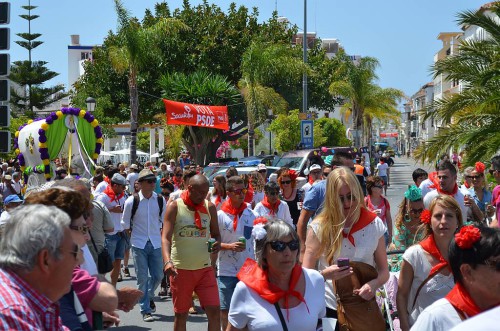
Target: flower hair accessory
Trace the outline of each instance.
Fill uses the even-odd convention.
[[[262,224],[264,225],[268,223],[268,219],[266,217],[260,216],[256,218],[255,217],[253,224],[254,226],[258,224]]]
[[[422,194],[421,189],[414,185],[411,185],[408,189],[404,194],[405,198],[412,202],[421,200],[422,198]]]
[[[252,235],[255,239],[256,240],[261,240],[265,238],[267,234],[267,232],[264,227],[265,227],[265,223],[259,223],[255,225],[254,224],[252,231]]]
[[[467,225],[469,226],[463,226],[458,233],[455,234],[455,241],[458,247],[462,249],[470,249],[473,245],[474,243],[478,242],[481,238],[481,234],[480,230],[476,227],[472,225]]]
[[[291,168],[288,172],[289,174],[290,180],[295,181],[298,176],[296,171],[292,169]]]
[[[420,218],[421,222],[424,224],[430,224],[432,215],[430,211],[426,209],[421,213]]]
[[[480,173],[484,173],[484,172],[486,168],[487,167],[483,164],[485,163],[480,162],[476,162],[475,165],[475,170]]]

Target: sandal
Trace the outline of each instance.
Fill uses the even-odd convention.
[[[189,314],[198,314],[198,312],[196,308],[194,307],[190,307],[189,310]]]

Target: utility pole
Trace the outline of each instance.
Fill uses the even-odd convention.
[[[303,41],[303,60],[304,64],[307,64],[307,0],[304,0],[304,20]],[[308,106],[308,91],[307,74],[305,71],[303,74],[303,113],[307,112]]]

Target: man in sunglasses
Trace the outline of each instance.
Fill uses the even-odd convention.
[[[493,190],[492,195],[492,199],[491,203],[496,209],[495,217],[490,226],[493,227],[500,227],[498,222],[500,215],[500,155],[492,157],[489,172],[494,178],[497,184],[497,185]]]
[[[192,306],[192,295],[193,291],[198,295],[201,304],[204,308],[208,319],[208,331],[220,331],[220,306],[217,283],[212,265],[211,256],[218,253],[221,241],[215,205],[205,199],[209,190],[209,184],[206,177],[198,174],[192,177],[187,184],[187,190],[182,193],[180,198],[171,202],[168,206],[164,222],[164,229],[162,233],[163,271],[170,277],[171,290],[173,299],[175,316],[174,323],[174,331],[185,330],[189,310]],[[210,247],[206,243],[213,238],[214,242],[210,241]]]
[[[137,181],[141,184],[141,188],[138,194],[139,203],[132,219],[132,211],[134,203],[134,196],[131,196],[125,201],[121,224],[125,230],[131,229],[131,233],[130,242],[135,263],[138,288],[144,293],[141,299],[139,300],[141,313],[145,322],[151,322],[155,320],[151,314],[156,311],[156,306],[153,300],[154,294],[162,279],[163,275],[162,267],[163,263],[161,248],[161,231],[162,221],[165,215],[166,207],[165,199],[161,198],[162,206],[159,203],[158,196],[154,191],[157,179],[150,169],[146,168],[140,171]]]
[[[255,213],[259,216],[281,219],[293,226],[293,220],[290,213],[288,204],[284,201],[280,200],[279,197],[280,187],[276,182],[272,181],[265,184],[264,189],[264,199],[256,205],[254,209]]]
[[[106,188],[103,193],[98,195],[95,199],[105,205],[109,212],[114,225],[114,231],[105,234],[105,246],[107,249],[113,263],[113,269],[110,274],[111,282],[116,288],[117,281],[121,280],[120,273],[121,262],[124,258],[127,238],[123,232],[124,230],[121,224],[121,220],[123,212],[123,207],[127,198],[125,194],[126,180],[123,176],[116,172],[111,179],[110,183]]]
[[[253,227],[253,222],[256,216],[244,199],[247,191],[242,178],[238,176],[233,176],[227,180],[226,185],[227,195],[228,199],[222,203],[221,210],[217,213],[219,229],[221,233],[221,250],[219,253],[217,261],[217,279],[219,290],[222,329],[226,331],[228,320],[228,314],[232,296],[239,279],[235,276],[247,258],[254,259],[253,242],[251,234]],[[240,239],[245,237],[245,241]]]
[[[304,171],[304,174],[308,176],[308,182],[301,187],[305,191],[303,192],[308,192],[315,182],[320,180],[323,179],[322,168],[323,167],[318,164],[314,164]]]

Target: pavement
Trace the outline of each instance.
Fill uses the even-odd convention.
[[[119,327],[112,328],[115,330],[128,331],[144,331],[148,330],[157,331],[173,330],[174,313],[171,297],[163,298],[155,297],[156,313],[152,314],[155,319],[153,322],[143,322],[138,304],[132,311],[126,313],[119,311],[120,318],[121,322]],[[432,167],[429,165],[423,165],[410,158],[402,157],[394,157],[395,163],[391,168],[390,183],[386,197],[390,203],[393,220],[407,188],[409,184],[413,183],[411,174],[418,167],[430,172]],[[205,314],[188,315],[187,331],[199,331],[207,329],[207,319]],[[136,286],[135,271],[133,265],[133,259],[131,259],[129,267],[132,278],[126,278],[121,282],[118,283],[118,288],[125,286]],[[199,307],[199,302],[195,302]]]

